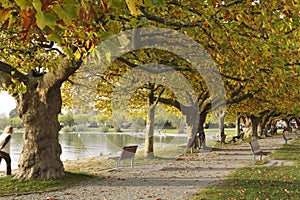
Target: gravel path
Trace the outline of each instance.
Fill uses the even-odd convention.
[[[136,165],[133,169],[129,167],[125,167],[118,170],[103,170],[98,173],[105,175],[106,179],[99,179],[72,186],[72,187],[49,192],[35,193],[25,195],[1,197],[8,200],[22,199],[31,200],[90,200],[94,199],[105,200],[145,199],[150,200],[179,200],[186,199],[203,187],[216,184],[222,181],[224,177],[230,173],[233,169],[246,166],[252,165],[252,157],[249,144],[243,141],[241,144],[226,146],[222,148],[196,154],[184,156],[179,159],[169,160],[163,163],[148,165]],[[262,150],[270,151],[274,150],[283,145],[284,142],[281,136],[276,136],[258,140]],[[281,165],[285,164],[281,162]]]

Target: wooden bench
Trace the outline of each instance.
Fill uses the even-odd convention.
[[[124,146],[120,155],[121,156],[110,157],[107,159],[111,159],[116,161],[117,163],[116,162],[116,167],[118,170],[120,163],[120,161],[123,160],[131,160],[131,166],[133,169],[134,165],[134,159],[138,146],[139,145],[134,145],[130,146]]]
[[[271,153],[269,152],[265,152],[261,150],[259,144],[257,140],[255,141],[253,141],[249,142],[250,146],[251,146],[251,150],[253,155],[253,164],[255,164],[256,158],[256,156],[259,156],[261,161],[263,155],[266,155]]]
[[[283,139],[285,140],[285,144],[287,144],[289,140],[292,140],[292,138],[287,138],[285,134],[282,134]]]

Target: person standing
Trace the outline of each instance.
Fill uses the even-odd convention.
[[[2,157],[6,162],[6,175],[11,175],[11,165],[10,150],[10,146],[11,134],[13,134],[13,126],[9,125],[7,126],[6,126],[2,134],[1,136],[0,134],[0,164],[2,160]]]

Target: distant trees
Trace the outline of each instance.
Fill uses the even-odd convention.
[[[0,128],[1,130],[4,129],[5,126],[9,124],[13,125],[16,128],[22,128],[22,124],[20,118],[18,117],[16,109],[12,109],[14,110],[11,110],[8,117],[4,114],[1,116],[0,117]]]
[[[16,108],[12,110],[9,112],[9,118],[19,117],[18,116],[17,109]]]

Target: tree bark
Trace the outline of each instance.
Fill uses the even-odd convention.
[[[196,147],[197,142],[196,139],[199,122],[199,114],[198,110],[199,110],[198,106],[190,106],[188,107],[184,107],[186,108],[182,109],[182,113],[185,117],[187,129],[187,139],[188,137],[187,146],[190,147]]]
[[[248,129],[247,132],[248,137],[258,137],[258,130],[257,132],[259,121],[260,123],[261,119],[260,117],[257,117],[253,115],[250,115],[246,117],[246,125]]]
[[[202,144],[202,148],[205,149],[206,147],[206,138],[204,129],[204,125],[206,120],[207,114],[206,112],[200,112],[199,115],[199,120],[198,129],[197,133],[204,133],[204,135],[200,136],[202,135],[199,135],[200,145],[199,143],[199,148],[201,148],[200,144],[201,146]],[[202,137],[204,136],[204,138],[200,138]]]
[[[220,136],[220,140],[221,142],[223,138],[225,138],[224,124],[226,113],[226,112],[221,111],[221,113],[219,113],[219,130]]]
[[[145,157],[148,158],[154,158],[154,127],[155,109],[156,105],[154,104],[152,105],[151,105],[149,109],[147,114],[146,127],[145,145]]]
[[[23,137],[24,142],[18,165],[19,169],[18,173],[16,174],[16,178],[27,179],[31,178],[38,179],[49,179],[61,177],[64,175],[64,169],[62,161],[59,159],[62,151],[59,143],[58,134],[60,127],[58,120],[58,115],[61,110],[62,99],[61,101],[60,85],[57,85],[48,90],[43,90],[43,88],[39,88],[39,91],[28,88],[25,94],[20,93],[15,97],[17,104],[17,109],[25,130]]]
[[[240,131],[241,124],[240,121],[241,117],[239,112],[237,112],[236,115],[236,129],[235,127],[236,131],[236,135],[239,135]]]
[[[245,123],[246,129],[245,134],[247,137],[251,137],[253,132],[252,122],[249,116],[245,116]]]
[[[262,129],[263,126],[261,122],[262,121],[258,122],[257,127],[257,132],[258,136],[263,136],[263,127]]]

